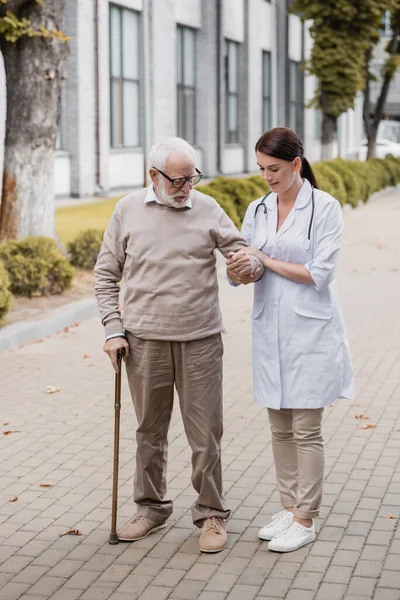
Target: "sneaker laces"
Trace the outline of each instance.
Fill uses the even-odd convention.
[[[290,527],[281,535],[278,537],[282,540],[289,540],[299,533],[301,530],[305,529],[304,526],[303,526],[296,521],[294,521]]]
[[[208,519],[207,518],[204,524],[204,532],[212,530],[217,534],[221,534],[222,521],[220,518],[216,517],[212,517]]]
[[[292,516],[291,512],[285,509],[275,514],[272,519],[271,524],[277,524],[283,521],[287,521],[291,520]]]

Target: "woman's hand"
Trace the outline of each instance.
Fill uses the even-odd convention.
[[[268,261],[270,257],[266,255],[263,251],[251,246],[243,249],[243,252],[247,254],[248,255],[256,256],[265,267],[267,266],[267,261]]]

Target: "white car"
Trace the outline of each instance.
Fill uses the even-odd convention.
[[[388,156],[388,155],[392,155],[396,157],[400,157],[400,143],[395,142],[384,138],[378,138],[376,145],[376,158],[380,158],[382,159]],[[368,144],[366,140],[364,140],[359,150],[358,156],[359,160],[366,160],[368,147]]]

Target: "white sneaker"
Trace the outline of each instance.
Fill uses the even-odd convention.
[[[267,549],[278,552],[289,552],[294,551],[314,541],[316,537],[314,522],[313,520],[311,527],[307,528],[295,521],[293,521],[289,528],[283,533],[270,541]]]
[[[265,526],[259,530],[258,536],[260,539],[268,541],[273,539],[274,537],[279,536],[285,532],[290,526],[293,522],[294,517],[292,512],[284,509],[278,513],[277,513],[272,516],[271,523]]]

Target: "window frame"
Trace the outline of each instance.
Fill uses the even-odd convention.
[[[303,137],[304,123],[304,77],[300,62],[289,59],[289,127],[293,129],[301,137]],[[295,96],[293,97],[293,73],[294,71],[295,91]],[[295,123],[293,123],[293,113],[295,116]]]
[[[225,142],[228,144],[240,144],[240,131],[239,120],[240,110],[239,101],[240,97],[239,70],[239,61],[240,44],[237,42],[228,38],[224,38],[224,69],[225,91]],[[230,67],[229,63],[230,57],[230,47],[235,48],[236,64],[236,72],[235,76],[236,82],[235,90],[231,92]],[[230,101],[235,98],[235,113],[236,127],[233,131],[229,129]]]
[[[178,23],[176,29],[177,40],[176,41],[176,48],[177,58],[176,65],[177,69],[176,78],[176,85],[177,101],[176,105],[177,119],[177,135],[187,141],[194,146],[197,140],[197,81],[196,56],[197,40],[196,29],[188,26],[184,25]],[[187,63],[187,59],[185,51],[185,35],[192,35],[193,49],[192,65],[193,71],[193,83],[189,84],[185,80],[185,75]],[[193,121],[193,131],[189,132],[186,109],[189,103],[188,103],[186,94],[188,91],[193,99],[192,113]],[[182,82],[179,81],[179,73],[182,73]],[[181,55],[178,54],[181,49]]]
[[[272,75],[271,71],[272,63],[272,55],[271,51],[262,50],[262,129],[264,133],[272,127],[272,88],[271,90],[272,82]],[[268,94],[265,93],[266,87],[265,77],[266,73],[265,63],[268,58]],[[266,119],[266,102],[268,105],[268,115]]]
[[[129,149],[135,149],[141,147],[142,139],[142,131],[140,115],[141,113],[141,24],[141,15],[140,11],[134,10],[110,1],[109,6],[109,71],[110,93],[110,148],[118,150]],[[136,42],[137,50],[137,78],[124,76],[124,28],[123,21],[125,13],[130,13],[134,15],[137,20],[137,38]],[[126,143],[125,120],[125,110],[124,87],[124,83],[136,84],[138,106],[137,104],[136,126],[137,138],[134,144]],[[112,20],[111,15],[112,11],[119,11],[119,30],[118,34],[119,54],[120,61],[119,66],[120,75],[116,76],[112,74],[113,48],[113,39]],[[113,114],[115,110],[113,96],[113,84],[119,81],[121,86],[120,101],[118,108],[121,116],[119,137],[122,143],[115,142],[115,135],[113,119]]]

